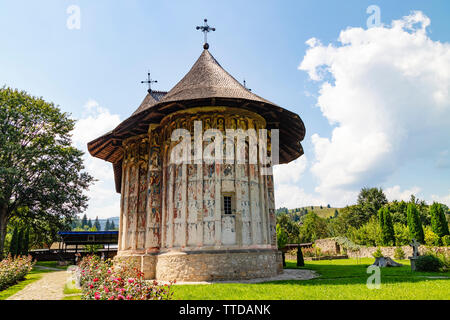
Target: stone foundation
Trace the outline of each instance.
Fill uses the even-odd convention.
[[[168,281],[172,280],[185,281],[237,280],[259,278],[272,277],[283,272],[281,252],[273,250],[257,250],[209,251],[183,252],[169,252],[158,254],[142,254],[124,255],[116,256],[116,260],[130,259],[136,261],[144,275],[146,279],[152,279]]]

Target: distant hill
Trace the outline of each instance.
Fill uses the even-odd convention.
[[[299,214],[299,215],[303,213],[303,214],[308,213],[313,211],[315,213],[320,217],[324,218],[333,217],[335,214],[336,209],[337,210],[339,214],[341,209],[343,208],[338,208],[332,207],[328,208],[327,206],[305,206],[307,207],[303,207],[292,209],[287,209],[289,214],[295,214],[295,213]],[[283,211],[283,208],[280,208],[276,210],[279,212]]]

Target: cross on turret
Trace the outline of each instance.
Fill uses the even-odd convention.
[[[208,49],[209,48],[209,44],[207,42],[207,33],[212,32],[210,31],[215,31],[217,30],[213,27],[210,27],[207,23],[207,19],[204,19],[204,25],[202,26],[198,26],[197,25],[196,30],[201,30],[204,34],[204,49]]]
[[[157,80],[152,80],[151,77],[150,72],[148,72],[148,76],[146,81],[141,81],[141,83],[145,83],[148,84],[149,89],[148,90],[149,94],[150,93],[152,92],[151,85],[153,83],[157,83]]]
[[[251,89],[247,87],[245,78],[243,81],[243,82],[244,87],[249,91],[253,91]]]

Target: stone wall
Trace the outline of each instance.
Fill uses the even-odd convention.
[[[326,239],[319,239],[315,241],[315,247],[320,249],[323,252],[328,252],[331,254],[340,254],[341,252],[341,250],[339,244],[332,238],[328,238]]]
[[[348,251],[347,254],[350,258],[362,257],[361,258],[367,257],[372,258],[372,254],[376,251],[378,247],[361,247],[360,252],[352,252]],[[384,256],[394,258],[395,252],[396,247],[380,247],[381,251]],[[413,255],[413,251],[411,246],[401,246],[405,254],[405,258]],[[450,255],[450,247],[433,247],[432,250],[436,252],[444,252]],[[419,246],[419,254],[424,254],[429,250],[427,247],[422,245],[423,246]]]

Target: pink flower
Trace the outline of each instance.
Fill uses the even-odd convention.
[[[132,300],[132,296],[131,295],[127,295],[126,298],[128,300]]]
[[[133,283],[135,280],[133,278],[129,278],[128,281],[128,283]]]
[[[114,300],[115,298],[115,296],[113,295],[109,297],[108,300]]]
[[[117,300],[124,300],[124,296],[120,294],[119,294],[117,298],[119,299]]]

